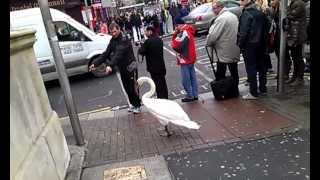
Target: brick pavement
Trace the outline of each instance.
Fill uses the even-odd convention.
[[[160,123],[150,114],[143,108],[142,114],[136,115],[127,112],[126,109],[114,111],[108,111],[98,112],[80,117],[81,123],[84,133],[85,139],[88,141],[87,148],[88,149],[85,160],[84,167],[90,167],[102,164],[138,159],[176,152],[181,152],[213,145],[226,143],[260,138],[280,133],[289,129],[297,127],[297,123],[270,109],[258,101],[244,101],[240,99],[235,99],[219,102],[213,99],[212,93],[200,95],[200,101],[183,104],[179,102],[192,120],[198,122],[202,127],[198,130],[191,130],[173,125],[169,127],[175,134],[169,138],[161,137],[157,128],[161,127]],[[70,124],[64,122],[63,127],[68,144],[75,144]]]

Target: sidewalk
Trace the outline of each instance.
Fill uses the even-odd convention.
[[[198,130],[190,130],[180,127],[172,125],[171,128],[175,134],[169,138],[161,137],[157,128],[161,127],[158,121],[143,108],[142,113],[137,115],[128,113],[125,109],[113,111],[103,111],[79,116],[84,133],[85,139],[88,141],[86,154],[82,168],[88,171],[92,168],[102,165],[149,158],[159,155],[168,155],[174,153],[186,152],[199,149],[235,142],[240,142],[259,139],[274,136],[286,132],[295,131],[301,128],[309,129],[309,82],[307,79],[304,87],[300,88],[286,88],[286,95],[281,96],[276,93],[275,80],[270,76],[268,84],[268,95],[256,101],[244,101],[239,98],[220,102],[215,100],[212,93],[201,94],[198,102],[186,103],[182,104],[180,100],[177,100],[193,121],[198,122],[202,127]],[[71,146],[75,144],[69,120],[65,119],[62,124],[68,144]],[[248,91],[246,86],[240,84],[240,93],[244,94]]]

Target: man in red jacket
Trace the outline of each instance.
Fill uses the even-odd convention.
[[[192,25],[182,24],[184,25],[179,25],[174,32],[171,43],[171,47],[177,52],[177,64],[180,65],[181,69],[182,84],[184,88],[187,93],[186,97],[182,99],[182,102],[189,102],[193,101],[198,100],[198,87],[194,64],[196,61],[196,53],[194,37],[195,30]]]

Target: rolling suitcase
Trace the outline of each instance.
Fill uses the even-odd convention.
[[[213,94],[216,100],[226,100],[226,99],[238,97],[239,95],[238,83],[236,79],[235,79],[231,76],[226,76],[225,78],[218,81],[217,80],[213,80],[210,84]],[[216,78],[216,71],[213,65],[213,51],[214,49],[216,54],[217,54],[216,50],[213,46],[211,56],[208,49],[210,47],[206,46],[206,50],[209,57],[210,62],[213,72],[213,73]],[[218,61],[219,63],[219,58],[217,55]]]

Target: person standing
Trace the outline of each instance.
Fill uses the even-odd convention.
[[[271,9],[268,4],[268,0],[256,0],[255,2],[257,5],[257,9],[264,13],[268,19],[268,22],[271,26],[272,20],[271,13]],[[266,58],[267,68],[267,72],[272,73],[273,73],[271,58],[269,52],[271,51],[271,47],[269,47],[267,46],[266,50],[265,55],[264,57]]]
[[[97,60],[93,62],[93,64],[89,66],[89,70],[91,71],[104,62],[106,63],[106,73],[108,74],[113,71],[113,67],[117,67],[120,73],[121,77],[122,83],[127,94],[132,107],[127,110],[134,113],[140,113],[141,100],[140,99],[137,91],[136,82],[137,74],[136,69],[132,67],[136,62],[131,42],[121,31],[121,27],[115,23],[111,23],[109,27],[112,37],[106,50],[99,56]]]
[[[142,21],[140,16],[139,13],[138,14],[135,10],[131,15],[130,18],[130,22],[131,22],[134,29],[137,35],[137,38],[139,39],[135,40],[140,42],[142,38],[142,36],[140,28],[142,24]]]
[[[248,78],[250,92],[246,95],[243,96],[243,99],[248,100],[253,99],[257,99],[258,95],[257,72],[259,75],[259,89],[261,94],[265,94],[267,91],[266,83],[267,83],[266,73],[267,71],[267,65],[266,58],[264,58],[267,42],[266,42],[268,30],[269,30],[267,17],[262,12],[258,10],[255,3],[251,0],[240,0],[240,6],[243,6],[243,10],[239,20],[238,32],[237,37],[237,44],[242,52],[243,55]]]
[[[150,74],[153,81],[155,81],[157,98],[168,99],[168,92],[167,85],[165,77],[166,73],[166,69],[164,60],[163,55],[163,42],[161,38],[160,38],[156,35],[154,27],[150,26],[149,25],[146,29],[146,35],[148,38],[142,45],[138,50],[138,53],[146,57],[146,62],[147,70]]]
[[[292,0],[287,9],[287,18],[285,28],[287,32],[287,37],[286,60],[286,72],[285,70],[286,75],[289,75],[291,64],[290,55],[293,62],[293,76],[285,83],[293,85],[302,85],[304,82],[304,66],[305,66],[302,55],[302,44],[306,41],[307,37],[306,30],[306,12],[305,5],[304,1],[300,0]]]
[[[108,34],[108,27],[106,22],[102,22],[101,20],[100,31],[100,33],[107,34]]]
[[[172,18],[172,23],[173,29],[175,28],[177,23],[176,20],[177,16],[179,16],[179,10],[175,3],[172,3],[170,8],[169,11]]]
[[[212,10],[217,16],[214,22],[210,27],[206,42],[207,46],[211,47],[216,49],[216,54],[212,54],[219,58],[219,62],[217,62],[217,67],[216,80],[220,80],[225,78],[226,70],[227,66],[231,75],[237,82],[239,85],[238,65],[237,63],[240,59],[240,50],[236,43],[237,39],[237,31],[239,22],[237,16],[232,13],[226,9],[222,0],[219,0],[212,4]]]
[[[161,13],[163,24],[163,30],[164,34],[168,34],[169,32],[168,28],[168,24],[169,14],[166,8],[162,8]]]
[[[182,99],[182,102],[189,102],[193,101],[198,100],[198,85],[195,70],[194,65],[196,61],[196,54],[195,43],[194,39],[195,29],[190,25],[185,24],[183,25],[179,25],[174,32],[171,41],[171,46],[177,53],[177,64],[180,65],[181,74],[182,80],[182,84],[187,94],[185,98]]]

